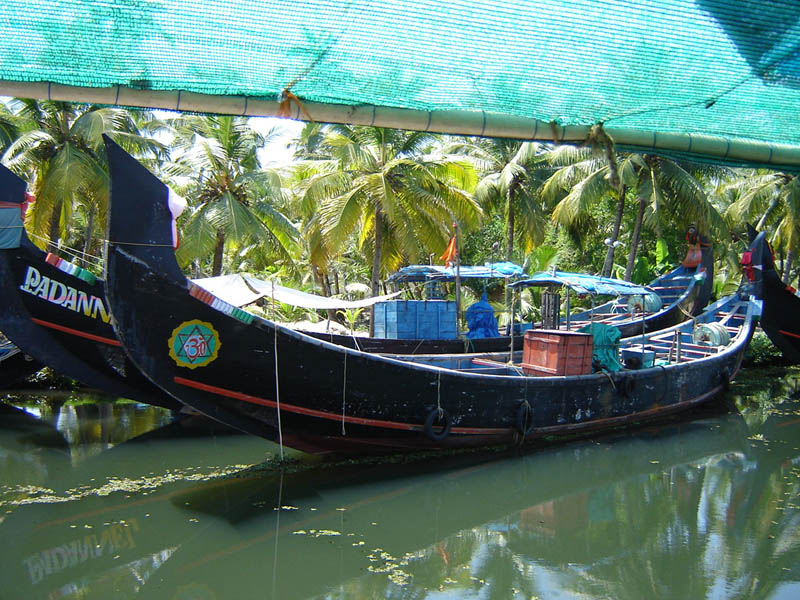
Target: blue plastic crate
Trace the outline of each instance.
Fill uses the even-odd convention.
[[[407,301],[401,300],[384,302],[375,304],[375,321],[374,336],[378,338],[401,339],[457,339],[457,323],[455,302],[439,300]]]

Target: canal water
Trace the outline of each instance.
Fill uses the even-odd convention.
[[[117,599],[225,600],[266,599],[407,599],[543,599],[797,599],[800,591],[800,371],[783,369],[742,372],[727,398],[741,409],[735,413],[695,415],[693,420],[518,453],[464,454],[315,464],[294,460],[279,468],[276,446],[258,439],[219,430],[198,419],[175,420],[167,410],[80,395],[11,394],[0,406],[0,599]]]

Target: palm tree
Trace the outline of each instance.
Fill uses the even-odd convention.
[[[755,222],[757,230],[770,230],[770,239],[773,247],[784,253],[782,276],[784,281],[791,282],[791,271],[800,241],[800,181],[796,175],[786,173],[758,170],[736,179],[726,185],[725,190],[734,194],[736,198],[725,211],[725,216],[733,223]]]
[[[107,108],[61,102],[24,99],[12,101],[11,105],[15,115],[21,120],[20,133],[4,154],[2,163],[30,182],[36,201],[29,212],[29,231],[35,238],[48,240],[51,251],[58,247],[59,240],[67,234],[76,208],[81,205],[87,214],[84,251],[89,252],[97,222],[104,222],[108,199],[108,175],[102,135],[107,134],[130,152],[140,155],[163,156],[165,149],[157,140],[141,136],[130,112],[116,108]]]
[[[544,160],[543,146],[536,143],[505,139],[493,138],[475,140],[450,146],[447,150],[463,152],[475,162],[478,169],[485,174],[478,184],[475,193],[477,202],[488,210],[502,210],[505,218],[506,230],[505,259],[509,261],[513,260],[514,240],[519,237],[526,255],[536,245],[541,244],[544,238],[547,221],[541,202],[539,191],[545,180],[552,174],[553,170]]]
[[[609,160],[598,157],[589,148],[564,149],[550,160],[565,160],[568,164],[555,173],[546,183],[542,194],[549,201],[558,200],[553,211],[553,221],[566,226],[581,224],[592,214],[595,206],[605,197],[616,193],[618,201],[615,219],[608,241],[608,248],[602,272],[604,276],[610,275],[613,262],[614,247],[618,238],[626,201],[632,192],[636,201],[637,211],[634,221],[625,273],[625,280],[631,280],[643,226],[653,230],[660,240],[663,226],[668,221],[681,229],[695,222],[701,229],[726,235],[727,228],[722,218],[710,201],[702,185],[690,172],[691,167],[658,155],[626,154],[614,159],[619,185],[611,185],[615,178]]]
[[[252,129],[244,117],[188,115],[170,121],[174,136],[175,160],[164,168],[168,176],[191,179],[188,191],[194,208],[182,227],[183,239],[176,255],[183,265],[200,256],[212,256],[212,276],[222,274],[226,246],[235,244],[241,253],[261,252],[277,258],[292,267],[292,255],[298,235],[296,228],[280,209],[284,201],[281,176],[274,170],[261,170],[257,153],[268,141],[270,134],[262,135]]]
[[[469,193],[475,182],[474,172],[470,164],[444,156],[426,154],[435,138],[429,133],[403,131],[377,127],[355,127],[336,125],[327,127],[324,145],[331,160],[316,161],[316,173],[308,181],[304,191],[304,202],[318,208],[318,225],[329,249],[346,247],[348,238],[355,235],[358,247],[372,254],[371,288],[373,295],[378,295],[381,275],[399,267],[403,261],[419,261],[432,251],[442,252],[449,236],[449,224],[455,220],[465,231],[476,225],[482,212]]]

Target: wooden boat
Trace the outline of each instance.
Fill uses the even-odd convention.
[[[656,301],[655,308],[650,310],[650,303],[637,302],[641,292],[624,293],[626,282],[562,271],[538,273],[530,278],[508,284],[513,288],[540,285],[569,289],[571,281],[610,283],[606,290],[614,298],[590,309],[579,311],[568,317],[559,319],[559,328],[575,330],[591,322],[608,324],[618,328],[623,338],[670,327],[700,313],[709,301],[713,284],[713,252],[710,244],[702,247],[702,258],[699,265],[692,267],[680,266],[652,281],[647,287]],[[395,339],[354,336],[330,333],[304,332],[311,336],[342,346],[368,352],[398,354],[471,353],[508,351],[513,343],[514,350],[522,350],[524,329],[519,335],[479,338],[462,337],[450,339]],[[450,268],[414,265],[393,275],[391,279],[396,282],[446,282],[455,280],[454,270]],[[492,273],[490,268],[485,277],[501,277],[500,272]],[[619,287],[615,292],[611,292],[615,284]],[[585,287],[579,291],[586,293]]]
[[[20,236],[16,244],[0,249],[0,293],[5,301],[0,316],[0,331],[26,355],[64,375],[93,388],[101,389],[109,394],[172,409],[180,409],[182,405],[153,385],[130,363],[112,329],[102,281],[87,271],[52,254],[44,253],[29,240],[19,219]],[[0,206],[18,211],[25,200],[26,183],[0,164]]]
[[[43,365],[23,352],[9,341],[0,342],[0,389],[5,389],[21,382],[26,378],[41,369]]]
[[[756,297],[762,300],[763,305],[760,325],[771,341],[781,352],[785,359],[794,363],[800,362],[800,299],[793,288],[785,284],[776,270],[773,252],[766,238],[766,232],[758,232],[748,224],[748,232],[751,243],[750,250],[743,255],[742,262],[745,275],[756,287]]]
[[[221,422],[307,452],[374,453],[520,443],[548,434],[580,434],[662,418],[708,401],[725,388],[737,371],[755,324],[754,305],[744,291],[719,301],[696,319],[697,323],[724,330],[729,338],[715,345],[695,341],[692,322],[638,338],[655,354],[655,366],[638,370],[553,377],[522,376],[518,366],[490,362],[492,357],[453,355],[418,357],[384,356],[346,349],[249,315],[243,315],[213,298],[197,298],[174,258],[166,186],[118,146],[107,139],[111,181],[111,205],[109,213],[106,292],[118,338],[134,363],[154,382],[178,400]]]

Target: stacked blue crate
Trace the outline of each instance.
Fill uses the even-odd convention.
[[[406,300],[382,302],[375,304],[375,318],[374,337],[378,338],[399,339],[454,339],[458,337],[456,312],[455,302],[440,300]]]

